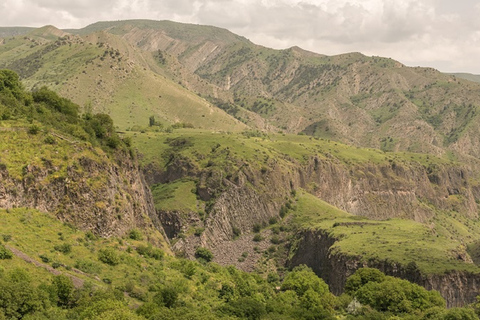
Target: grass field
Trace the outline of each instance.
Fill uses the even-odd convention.
[[[466,253],[466,243],[473,242],[478,236],[479,224],[475,223],[468,227],[456,220],[448,217],[446,213],[441,213],[437,216],[435,225],[429,226],[410,220],[390,219],[383,221],[376,221],[352,215],[340,210],[305,192],[300,192],[293,213],[293,222],[298,229],[318,229],[327,231],[331,236],[338,239],[332,248],[332,252],[349,256],[360,256],[362,260],[390,261],[399,263],[405,266],[411,262],[415,262],[419,269],[426,274],[441,274],[449,270],[463,270],[473,272],[480,272],[480,268],[474,264],[459,260],[457,255]]]

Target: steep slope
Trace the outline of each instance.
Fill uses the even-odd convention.
[[[453,73],[452,75],[456,76],[456,77],[464,79],[475,82],[480,82],[480,75],[473,74],[467,73]]]
[[[149,122],[149,117],[154,116],[158,122],[166,126],[177,123],[185,123],[212,130],[241,130],[246,126],[211,104],[160,74],[150,71],[149,64],[156,64],[151,55],[142,52],[117,36],[102,32],[82,37],[70,35],[52,27],[46,27],[33,31],[21,38],[6,39],[0,49],[0,67],[14,70],[20,74],[28,88],[37,88],[46,85],[76,102],[86,109],[110,114],[118,126],[123,130],[135,126],[146,127]]]
[[[393,151],[403,150],[441,155],[447,152],[478,157],[480,140],[475,129],[479,124],[480,85],[427,68],[409,68],[391,59],[352,53],[329,57],[305,51],[296,47],[285,50],[274,50],[255,45],[246,39],[221,28],[183,24],[166,21],[133,20],[129,21],[100,22],[79,30],[67,30],[73,35],[59,41],[43,43],[50,38],[44,34],[48,31],[52,36],[60,33],[48,27],[22,38],[6,39],[0,49],[0,65],[20,72],[29,86],[48,84],[81,105],[110,114],[122,129],[147,125],[149,116],[155,116],[166,125],[181,122],[208,129],[240,130],[246,127],[231,116],[252,127],[268,131],[299,132],[361,146]],[[212,103],[232,116],[211,107]]]
[[[379,57],[366,57],[357,53],[328,57],[312,53],[296,48],[279,51],[260,47],[218,28],[149,21],[125,21],[123,22],[99,23],[81,30],[82,33],[102,29],[118,35],[147,52],[159,52],[179,62],[167,64],[172,75],[192,90],[211,97],[218,105],[248,124],[264,129],[274,129],[295,132],[303,131],[308,134],[329,138],[357,145],[380,148],[387,150],[405,150],[441,154],[447,150],[453,150],[459,153],[478,156],[478,141],[474,128],[478,125],[477,108],[480,103],[478,86],[428,68],[408,68],[393,60]]]
[[[0,207],[7,209],[21,207],[32,208],[53,214],[62,221],[68,222],[84,230],[90,230],[105,237],[127,234],[133,227],[145,230],[153,242],[164,245],[163,230],[155,214],[151,194],[140,173],[135,159],[129,154],[128,147],[113,130],[113,124],[107,115],[86,115],[83,119],[77,115],[78,106],[46,89],[42,89],[33,94],[24,91],[15,73],[7,70],[0,70],[0,134],[2,141],[0,148]]]
[[[131,133],[134,143],[144,155],[142,159],[148,181],[152,186],[157,212],[176,251],[192,257],[198,245],[210,248],[219,264],[233,264],[245,270],[281,270],[284,265],[308,264],[325,280],[336,294],[341,293],[347,277],[360,267],[370,266],[379,268],[388,274],[402,277],[440,291],[451,307],[473,302],[477,288],[466,284],[479,278],[480,269],[473,261],[467,246],[477,249],[480,230],[478,222],[479,176],[474,167],[429,155],[409,153],[393,153],[347,146],[335,142],[303,136],[281,135],[265,135],[246,131],[244,135],[220,134],[183,129],[168,133]],[[449,275],[458,275],[458,283],[447,286]],[[415,273],[405,271],[408,265],[415,263]]]

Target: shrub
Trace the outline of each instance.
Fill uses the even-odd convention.
[[[384,281],[380,282],[371,281],[362,286],[355,292],[355,296],[361,304],[368,305],[377,311],[386,312],[391,312],[395,314],[406,313],[410,313],[416,311],[424,311],[432,307],[445,307],[445,301],[437,291],[428,291],[424,288],[417,285],[401,279],[386,276]]]
[[[200,237],[204,230],[204,228],[200,227],[196,227],[198,228],[195,228],[194,233],[194,235]]]
[[[253,240],[253,241],[258,242],[262,241],[263,240],[263,236],[262,238],[261,234],[258,233],[254,235]]]
[[[257,224],[254,224],[253,228],[253,232],[257,233],[261,231],[261,225],[259,223],[255,223]]]
[[[28,129],[28,133],[32,135],[34,135],[38,134],[40,130],[39,126],[35,125],[31,125]]]
[[[2,245],[0,245],[0,260],[11,259],[12,259],[13,255],[13,253],[4,246]]]
[[[68,306],[74,304],[74,286],[72,280],[68,276],[62,275],[58,275],[53,277],[52,286],[54,291],[57,298],[57,304],[60,306]]]
[[[43,255],[39,255],[39,257],[42,261],[42,262],[46,263],[50,263],[51,262],[51,258],[49,258],[49,257],[42,254]]]
[[[280,209],[280,210],[279,214],[281,218],[284,218],[287,213],[288,213],[288,209],[284,206],[283,205]]]
[[[64,254],[68,254],[71,253],[71,245],[66,243],[63,244],[54,246],[54,248],[55,250]]]
[[[52,145],[55,144],[56,141],[55,140],[51,135],[47,135],[44,140],[44,143]]]
[[[230,302],[223,307],[222,306],[222,311],[227,314],[241,318],[254,320],[256,319],[260,319],[266,312],[264,304],[256,300],[252,297],[243,297],[236,300]]]
[[[353,295],[359,288],[363,286],[369,282],[383,282],[386,276],[380,270],[373,268],[363,268],[359,269],[347,279],[345,286],[345,293]]]
[[[109,265],[114,266],[119,264],[120,262],[120,258],[117,252],[113,248],[109,247],[104,249],[99,250],[98,255],[98,259],[102,262]]]
[[[234,237],[239,237],[241,235],[241,231],[240,228],[234,226],[233,225],[232,230]]]
[[[129,238],[133,240],[142,240],[143,238],[143,236],[140,230],[136,229],[131,229],[129,233]]]
[[[160,260],[163,258],[164,254],[164,252],[159,248],[154,248],[150,243],[148,246],[142,245],[137,246],[136,251],[141,255],[152,258],[156,260]]]
[[[273,244],[279,244],[281,243],[281,239],[277,236],[276,235],[272,236],[272,237],[270,241]]]
[[[204,261],[208,262],[212,261],[213,257],[213,253],[208,249],[203,247],[199,247],[196,249],[195,256],[196,258],[200,260],[204,260]]]

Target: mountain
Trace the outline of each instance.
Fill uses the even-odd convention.
[[[473,74],[467,73],[453,73],[452,75],[456,76],[456,77],[464,79],[475,82],[480,82],[480,75]]]
[[[480,227],[478,220],[480,197],[478,114],[480,85],[430,68],[409,68],[391,59],[349,53],[330,57],[293,47],[285,50],[268,49],[221,28],[161,21],[133,20],[97,23],[78,30],[59,30],[49,25],[16,37],[5,38],[0,46],[0,67],[17,71],[25,87],[33,90],[32,97],[22,100],[21,140],[6,147],[9,173],[4,208],[21,206],[54,213],[59,219],[103,236],[128,237],[134,226],[149,240],[180,257],[198,258],[198,250],[222,265],[230,265],[274,279],[285,276],[285,270],[305,263],[321,276],[336,295],[346,291],[348,278],[364,267],[371,267],[440,292],[449,307],[462,306],[474,302],[478,293],[475,283],[480,281],[479,256]],[[9,150],[28,145],[28,132],[36,120],[43,134],[34,139],[39,150],[29,146],[27,155]],[[3,127],[15,126],[16,114],[10,112],[10,95],[0,105]],[[43,158],[56,163],[63,159],[62,168],[67,168],[57,185],[51,183],[49,164]],[[48,157],[54,150],[40,148],[52,126],[52,139],[66,149],[57,156]],[[66,119],[48,120],[52,108],[67,114],[75,108],[75,120],[71,127]],[[230,295],[228,281],[218,287],[219,295]],[[50,92],[52,88],[81,106],[75,106]],[[175,265],[187,275],[189,266],[182,260]],[[71,201],[84,195],[88,201]],[[78,182],[70,190],[71,178]],[[36,153],[40,160],[29,160]],[[52,107],[37,107],[43,102]]]
[[[195,122],[197,127],[224,130],[241,130],[248,126],[271,132],[303,133],[355,145],[393,151],[427,152],[439,155],[449,152],[478,157],[479,141],[474,128],[478,125],[477,108],[480,104],[478,85],[428,68],[409,68],[391,59],[352,53],[330,57],[305,51],[297,47],[284,50],[275,50],[256,45],[244,38],[221,28],[176,23],[167,21],[133,20],[129,21],[100,22],[78,30],[64,30],[71,35],[56,41],[47,41],[46,36],[30,34],[31,39],[18,38],[3,45],[0,54],[1,66],[18,71],[29,88],[48,85],[83,106],[110,113],[119,127],[124,130],[133,126],[144,126],[152,115],[164,124]]]

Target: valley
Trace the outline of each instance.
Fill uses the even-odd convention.
[[[392,316],[428,319],[430,313],[443,320],[458,312],[477,317],[480,274],[480,192],[478,116],[480,85],[473,76],[443,74],[431,68],[411,68],[389,58],[368,57],[356,52],[328,57],[295,47],[281,51],[262,47],[224,29],[162,21],[134,20],[97,23],[78,30],[60,30],[50,25],[39,29],[0,28],[0,78],[0,236],[0,285],[13,289],[17,272],[25,272],[23,283],[43,302],[24,314],[1,305],[0,319],[19,319],[28,314],[51,319],[218,319],[332,319],[387,319]],[[377,269],[388,277],[361,283],[364,287],[385,281],[385,288],[407,290],[401,303],[382,308],[366,298],[360,287],[352,291],[352,279]],[[61,297],[59,281],[84,284],[70,287],[68,297]],[[355,300],[365,306],[359,314],[349,309]],[[422,295],[430,295],[423,306],[415,306]],[[103,306],[108,303],[118,306],[117,310]],[[288,308],[276,308],[287,301]]]

